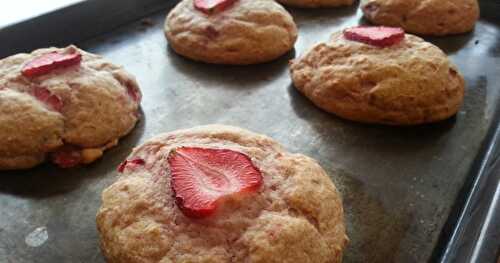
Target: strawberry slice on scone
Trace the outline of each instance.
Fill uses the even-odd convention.
[[[206,14],[212,14],[218,12],[220,12],[226,9],[235,3],[238,0],[194,0],[194,7],[198,10]]]
[[[399,43],[403,40],[405,36],[405,32],[402,28],[379,26],[378,27],[372,26],[359,26],[355,27],[352,27],[344,30],[343,34],[346,39],[380,47],[386,47],[394,45]]]
[[[80,64],[82,57],[81,53],[77,51],[73,51],[69,53],[55,52],[48,53],[38,57],[29,62],[23,67],[22,72],[23,76],[28,77],[35,77],[47,74],[54,70],[59,68],[63,68],[75,65]]]
[[[247,193],[256,192],[263,182],[263,178],[261,173],[248,156],[242,153],[226,149],[215,149],[191,147],[181,147],[171,152],[168,158],[171,175],[171,186],[175,196],[177,205],[186,216],[194,218],[203,218],[209,216],[215,212],[218,203],[222,198],[232,196],[232,197]]]

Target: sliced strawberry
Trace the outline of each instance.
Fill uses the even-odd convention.
[[[233,5],[237,0],[194,0],[194,7],[198,10],[206,14],[211,14],[222,11]]]
[[[253,164],[250,158],[246,155],[242,153],[224,149],[214,149],[190,147],[183,147],[172,151],[168,158],[168,162],[170,166],[171,180],[171,186],[174,192],[177,205],[186,216],[196,218],[200,218],[207,217],[216,211],[218,201],[225,197],[254,192],[261,186],[263,179],[260,171]]]
[[[405,31],[401,28],[389,27],[379,26],[381,27],[359,26],[345,29],[343,33],[345,38],[354,41],[360,42],[371,45],[381,47],[385,47],[397,44],[403,40],[405,36]]]
[[[37,99],[45,104],[54,110],[59,111],[59,113],[62,109],[64,105],[61,99],[56,95],[51,94],[51,92],[47,89],[43,87],[36,86],[34,89],[34,95]]]
[[[77,51],[70,53],[65,53],[53,52],[42,55],[32,60],[25,65],[22,70],[22,74],[27,77],[35,77],[47,74],[56,69],[59,68],[69,67],[70,66],[79,64],[81,62],[82,58],[81,54]]]
[[[127,85],[127,92],[130,97],[136,102],[140,102],[142,96],[140,92],[136,87],[131,85]]]
[[[51,158],[52,162],[62,168],[69,168],[74,167],[80,164],[82,160],[81,151],[82,150],[77,147],[68,145],[65,145],[56,151],[52,153],[51,154]]]
[[[117,172],[123,173],[123,172],[127,166],[128,167],[135,168],[135,167],[144,165],[145,164],[145,160],[140,158],[135,158],[137,159],[126,160],[119,165],[117,170],[119,171]]]

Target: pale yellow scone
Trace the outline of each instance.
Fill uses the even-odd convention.
[[[261,63],[273,60],[283,55],[292,49],[297,38],[297,28],[290,14],[279,4],[272,0],[239,0],[225,10],[208,15],[194,8],[193,0],[183,0],[167,15],[164,31],[170,45],[180,55],[202,62],[220,64],[235,64],[240,65]]]
[[[354,1],[355,0],[277,0],[277,2],[279,2],[283,4],[288,6],[292,6],[304,8],[309,8],[332,7],[345,6],[352,5]]]
[[[53,154],[58,153],[56,163],[67,166],[93,162],[101,156],[104,150],[117,144],[118,139],[131,131],[138,119],[138,112],[141,94],[137,83],[134,78],[121,67],[112,64],[98,55],[88,53],[73,46],[60,49],[56,48],[39,49],[29,54],[18,54],[0,60],[0,170],[31,168],[41,163]],[[27,77],[22,74],[23,67],[36,58],[52,52],[79,52],[82,56],[81,64],[57,69],[38,77]]]
[[[144,160],[138,164],[125,167],[117,181],[103,192],[102,205],[97,215],[97,225],[101,240],[101,247],[108,263],[204,262],[223,263],[237,262],[260,263],[306,262],[315,263],[341,263],[343,251],[348,241],[345,230],[342,200],[336,188],[326,173],[315,160],[300,154],[293,154],[286,151],[276,142],[269,137],[234,127],[218,125],[209,125],[171,132],[155,137],[133,151],[127,160]],[[244,153],[262,174],[263,184],[251,195],[243,198],[229,199],[220,204],[215,213],[205,218],[190,218],[179,209],[171,183],[171,169],[168,159],[172,152],[182,147],[216,148]]]
[[[407,32],[416,34],[427,35],[435,35],[439,36],[444,35],[464,33],[473,30],[480,13],[478,0],[362,0],[361,5],[364,15],[370,22],[379,25],[403,27]]]
[[[439,48],[414,35],[406,34],[405,39],[399,43],[383,48],[345,39],[341,31],[332,35],[331,39],[326,43],[321,43],[313,47],[310,51],[291,62],[290,67],[292,79],[296,88],[320,108],[344,118],[360,122],[396,125],[413,125],[440,121],[448,118],[456,114],[462,104],[464,95],[464,79],[447,57]]]

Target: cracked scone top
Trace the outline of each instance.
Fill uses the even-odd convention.
[[[373,45],[347,39],[341,31],[333,34],[328,42],[315,45],[312,49],[290,63],[290,69],[294,86],[320,108],[344,118],[360,122],[396,125],[412,125],[435,122],[446,119],[456,114],[462,104],[464,95],[464,80],[456,68],[439,48],[413,35],[407,34],[402,39],[383,47]],[[368,27],[358,27],[363,31]],[[378,28],[368,26],[369,30]]]
[[[273,60],[283,55],[292,49],[297,38],[297,29],[292,17],[281,5],[272,0],[231,0],[232,4],[225,6],[223,10],[212,11],[208,13],[196,8],[193,0],[183,0],[168,14],[165,24],[165,34],[171,47],[178,53],[191,59],[208,63],[223,64],[252,64],[261,63]]]
[[[268,263],[295,262],[330,263],[341,262],[342,252],[347,242],[345,231],[341,199],[335,187],[323,169],[313,160],[303,155],[288,153],[278,144],[268,137],[230,126],[210,125],[163,134],[152,139],[136,149],[120,167],[122,174],[117,181],[103,192],[102,205],[97,215],[97,222],[103,252],[109,262],[264,262]],[[252,185],[251,189],[247,188],[246,193],[226,194],[216,202],[217,207],[208,214],[206,209],[194,208],[189,197],[183,196],[179,192],[199,189],[196,184],[189,184],[181,175],[186,173],[207,184],[208,175],[214,171],[225,173],[232,186]],[[202,187],[206,198],[215,195],[219,188],[212,183],[212,187]],[[210,157],[213,153],[232,161],[221,163],[220,158]],[[195,200],[205,200],[195,191],[189,196],[196,196]],[[240,172],[239,179],[235,181],[235,174]]]
[[[464,33],[473,30],[475,24],[479,17],[479,5],[477,0],[379,0],[361,0],[361,8],[365,17],[371,22],[378,25],[395,26],[404,28],[407,32],[426,35],[444,35]]]
[[[279,2],[285,5],[307,8],[329,7],[345,6],[353,4],[354,0],[276,0]]]
[[[61,49],[55,48],[40,49],[28,54],[18,54],[0,60],[0,137],[3,141],[0,145],[0,169],[25,169],[39,164],[50,157],[52,161],[63,167],[68,167],[84,163],[89,163],[100,157],[104,150],[115,145],[119,138],[127,134],[134,126],[138,119],[138,111],[141,94],[135,79],[122,68],[110,63],[99,56],[85,52],[73,46]],[[63,54],[74,55],[74,61],[64,60]]]

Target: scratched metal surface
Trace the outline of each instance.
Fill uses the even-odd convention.
[[[492,124],[500,87],[500,23],[497,15],[500,11],[500,5],[491,1],[482,1],[483,17],[472,34],[430,40],[442,48],[458,66],[467,81],[467,92],[464,107],[456,117],[438,124],[408,128],[400,128],[364,125],[342,120],[315,107],[292,87],[287,68],[288,60],[304,52],[314,43],[327,40],[330,33],[339,29],[362,22],[357,6],[327,10],[306,10],[290,9],[300,29],[300,36],[294,51],[274,62],[257,66],[238,67],[206,65],[190,61],[175,54],[169,49],[162,32],[162,25],[166,11],[151,16],[152,25],[139,22],[124,26],[107,35],[79,44],[90,51],[102,54],[116,63],[123,65],[138,78],[144,93],[142,108],[144,116],[136,129],[115,148],[107,152],[103,159],[89,166],[68,170],[60,170],[50,165],[44,165],[32,170],[20,172],[2,172],[0,179],[0,262],[105,262],[99,250],[95,219],[100,202],[100,192],[116,180],[115,167],[125,158],[134,146],[159,133],[203,124],[218,123],[240,126],[273,137],[291,151],[306,154],[318,160],[331,176],[343,194],[348,231],[351,241],[344,258],[344,262],[424,262],[430,260],[439,236],[462,186],[470,175],[472,164]]]

